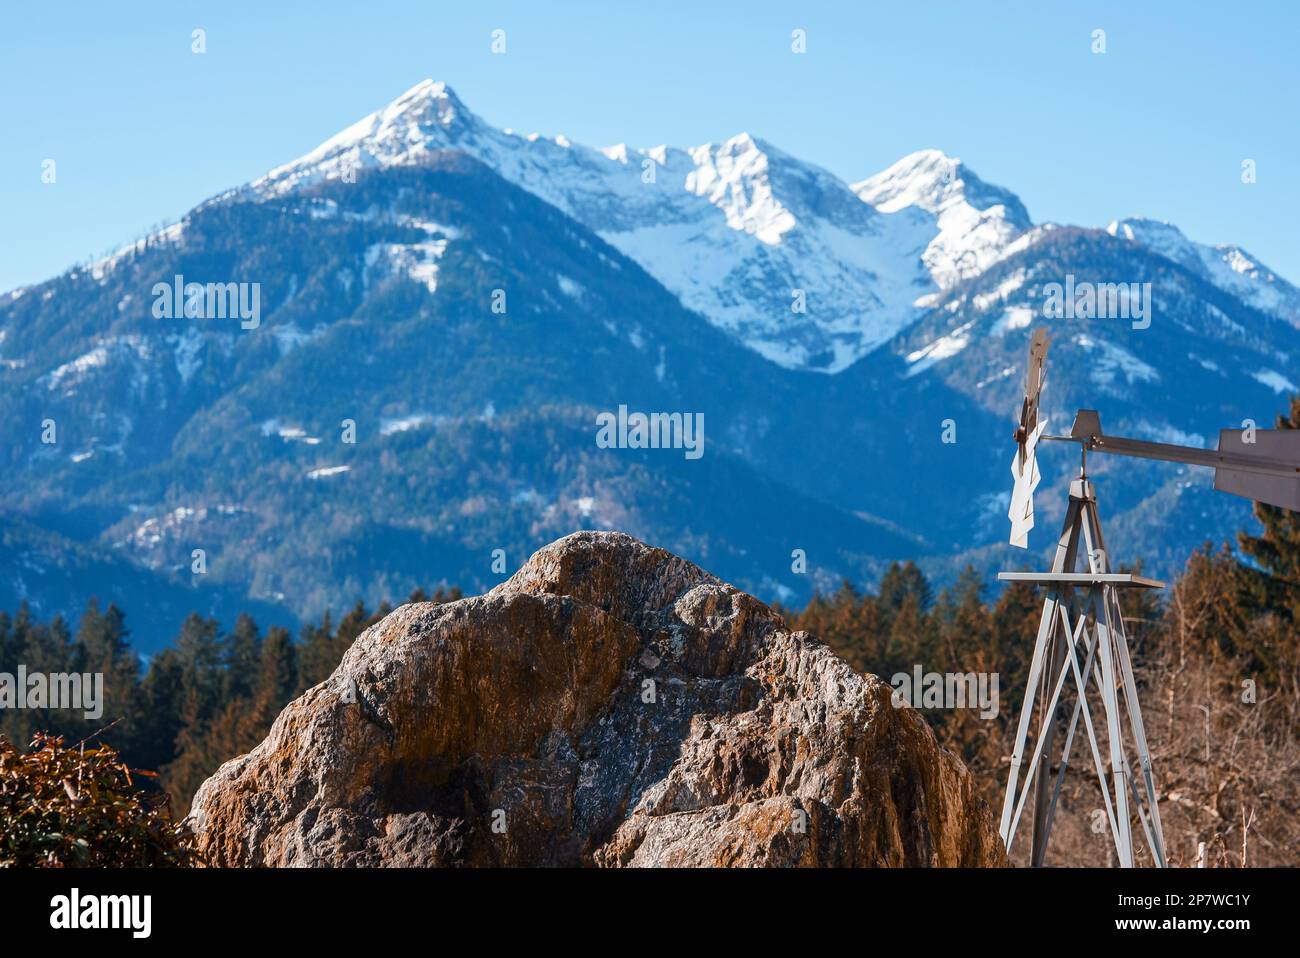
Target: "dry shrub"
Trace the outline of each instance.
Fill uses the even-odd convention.
[[[111,746],[103,744],[65,747],[62,737],[36,733],[30,751],[25,752],[0,736],[0,867],[95,867],[188,866],[198,863],[189,832],[172,820],[165,795],[149,793],[137,787],[134,776],[153,774],[131,771]]]

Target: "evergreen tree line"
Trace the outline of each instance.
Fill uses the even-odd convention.
[[[1300,574],[1300,525],[1293,514],[1260,508],[1264,535],[1242,538],[1240,551],[1205,547],[1192,556],[1166,602],[1141,589],[1126,593],[1124,611],[1156,772],[1171,862],[1190,865],[1204,842],[1211,864],[1295,865],[1300,855]],[[0,671],[97,672],[104,674],[103,717],[87,721],[79,710],[33,709],[0,711],[0,736],[25,746],[39,731],[62,735],[72,744],[90,735],[113,746],[133,768],[154,770],[177,818],[184,815],[198,786],[224,762],[257,746],[287,702],[329,676],[357,636],[391,610],[387,603],[372,611],[359,601],[336,624],[328,614],[294,638],[280,626],[262,632],[250,616],[242,614],[228,633],[213,619],[190,615],[173,644],[142,666],[129,643],[124,613],[113,605],[102,611],[92,600],[73,634],[62,617],[41,624],[22,606],[15,616],[0,612]],[[996,817],[1042,603],[1042,595],[1026,583],[1011,584],[989,602],[981,578],[971,569],[937,595],[914,563],[892,565],[873,593],[845,583],[831,595],[817,595],[801,612],[784,611],[792,626],[817,635],[856,668],[888,680],[897,672],[997,673],[1000,710],[990,721],[976,709],[921,709],[940,741],[970,765],[983,797]],[[1050,863],[1103,865],[1113,863],[1107,838],[1090,827],[1101,800],[1080,742],[1056,819]],[[416,591],[411,601],[448,601],[461,597],[458,589],[431,595]]]
[[[14,674],[20,662],[31,673],[103,673],[102,717],[88,721],[80,709],[34,708],[0,710],[0,735],[21,748],[30,744],[38,731],[62,736],[71,744],[92,736],[113,746],[131,767],[159,772],[157,780],[177,817],[184,816],[199,785],[225,761],[250,750],[264,738],[276,716],[297,695],[328,677],[357,636],[392,610],[388,602],[371,611],[359,600],[336,624],[327,612],[319,624],[304,625],[296,641],[285,628],[272,626],[263,633],[252,617],[242,613],[228,633],[213,619],[190,614],[170,646],[150,659],[146,669],[130,645],[125,613],[113,604],[102,610],[92,598],[73,633],[61,615],[46,623],[37,621],[25,604],[14,614],[0,612],[0,671]],[[447,602],[460,597],[460,591],[438,589],[431,597],[418,589],[409,601]]]

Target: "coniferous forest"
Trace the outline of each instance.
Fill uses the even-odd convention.
[[[1300,841],[1300,612],[1300,517],[1261,505],[1259,536],[1242,534],[1237,548],[1207,544],[1193,555],[1163,601],[1156,594],[1133,591],[1125,611],[1155,765],[1171,864],[1225,866],[1290,864]],[[182,818],[196,789],[221,763],[255,747],[286,703],[330,674],[354,639],[391,610],[386,602],[372,610],[359,601],[336,621],[329,614],[297,635],[242,614],[231,626],[193,615],[183,623],[172,646],[144,663],[131,648],[127,611],[91,602],[74,628],[65,620],[37,621],[25,607],[0,616],[0,661],[49,672],[103,672],[105,715],[94,722],[68,710],[6,710],[0,714],[0,732],[12,743],[30,743],[39,732],[111,744],[130,768],[158,772],[137,784],[163,793],[175,819]],[[885,678],[921,666],[925,671],[997,673],[1001,705],[991,721],[972,709],[923,710],[940,741],[969,764],[991,809],[998,809],[1042,598],[1025,584],[1015,583],[995,596],[972,570],[938,594],[911,562],[892,565],[873,592],[845,583],[833,594],[816,596],[802,611],[783,610],[793,627],[813,632],[856,668]],[[1095,781],[1082,774],[1069,782],[1057,820],[1053,851],[1061,864],[1107,865],[1113,850],[1105,833],[1094,829]],[[430,596],[418,590],[409,601],[452,601],[461,592],[439,590]]]
[[[318,625],[305,626],[296,638],[279,626],[263,628],[248,615],[242,615],[227,629],[216,621],[192,615],[182,624],[173,645],[144,663],[131,647],[127,614],[113,605],[102,609],[92,600],[74,629],[60,617],[48,622],[36,621],[25,606],[13,613],[0,612],[0,660],[10,672],[21,662],[32,673],[103,673],[104,714],[99,720],[85,720],[81,711],[65,709],[6,709],[0,712],[0,735],[13,744],[28,744],[38,732],[62,736],[67,744],[88,738],[112,745],[130,768],[158,773],[156,778],[144,777],[139,781],[147,789],[152,782],[165,793],[174,818],[182,818],[197,787],[224,761],[244,753],[260,742],[285,704],[304,690],[327,678],[358,634],[392,610],[386,603],[371,611],[360,601],[336,621],[327,613]],[[431,596],[418,589],[408,601],[448,601],[461,597],[458,590],[437,590]]]

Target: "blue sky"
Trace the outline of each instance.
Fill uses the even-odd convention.
[[[692,145],[747,131],[854,181],[917,149],[935,147],[962,158],[984,178],[1018,192],[1035,219],[1099,226],[1118,216],[1145,215],[1174,222],[1196,241],[1238,243],[1294,282],[1300,282],[1300,58],[1296,57],[1300,4],[1150,3],[1027,2],[655,3],[568,2],[511,4],[422,2],[168,2],[9,4],[0,9],[0,112],[5,129],[0,166],[0,290],[40,280],[180,216],[200,201],[297,156],[426,77],[447,80],[471,109],[494,124],[593,144]],[[807,30],[808,54],[790,53],[790,32]],[[191,54],[191,30],[207,30],[207,54]],[[490,32],[506,29],[507,54],[490,53]],[[1257,162],[1258,183],[1241,184],[1241,162]],[[41,163],[56,159],[57,183],[41,184]],[[1106,30],[1106,54],[1091,53],[1091,32]]]

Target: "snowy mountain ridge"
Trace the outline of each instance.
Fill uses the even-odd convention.
[[[1018,251],[1041,235],[1016,194],[982,180],[960,160],[933,149],[916,152],[854,185],[746,133],[687,149],[665,146],[630,149],[625,143],[597,150],[559,136],[522,135],[492,126],[470,111],[447,83],[425,80],[301,157],[228,195],[269,198],[368,168],[419,163],[441,149],[461,150],[577,219],[638,263],[692,309],[767,359],[786,368],[838,373],[908,328],[947,290]],[[1255,307],[1300,325],[1300,291],[1237,248],[1195,245],[1169,225],[1130,218],[1112,223],[1108,230],[1176,261]]]
[[[1276,274],[1246,251],[1235,245],[1222,244],[1214,246],[1192,242],[1175,226],[1167,222],[1143,218],[1126,218],[1111,222],[1105,229],[1111,234],[1140,244],[1182,265],[1219,288],[1231,293],[1253,307],[1300,325],[1300,290]]]
[[[1030,223],[1021,205],[1011,194],[992,188],[1004,204],[976,211],[962,198],[968,189],[991,190],[957,162],[931,150],[923,156],[962,171],[947,184],[941,202],[899,200],[905,185],[877,206],[834,175],[746,133],[688,149],[663,146],[631,150],[625,144],[596,150],[559,137],[525,136],[492,127],[470,112],[446,83],[425,81],[297,160],[277,168],[233,195],[278,196],[354,170],[414,163],[443,148],[463,151],[579,220],[644,267],[687,305],[773,362],[789,368],[839,372],[908,326],[925,306],[925,298],[970,272],[969,263],[983,265]],[[870,180],[857,187],[870,193]]]

